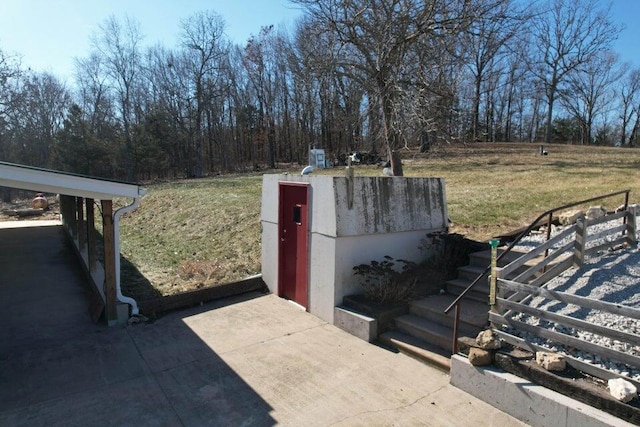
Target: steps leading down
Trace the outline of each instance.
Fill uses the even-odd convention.
[[[446,282],[446,293],[427,297],[423,299],[415,301],[410,304],[409,313],[395,318],[395,329],[385,333],[380,336],[381,341],[413,356],[447,370],[449,369],[452,346],[454,315],[453,310],[447,315],[443,312],[455,299],[490,263],[490,250],[471,253],[469,265],[458,268],[457,278]],[[489,306],[488,301],[489,287],[486,279],[481,279],[461,303],[459,331],[459,336],[465,336],[474,337],[487,326]],[[523,254],[516,253],[507,255],[500,265],[504,265]]]

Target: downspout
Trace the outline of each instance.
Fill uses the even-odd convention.
[[[135,210],[140,204],[141,196],[145,195],[147,190],[141,189],[139,191],[139,197],[134,198],[132,203],[115,211],[114,216],[114,240],[115,262],[115,274],[116,296],[118,301],[131,305],[131,315],[135,316],[139,314],[139,309],[136,301],[132,298],[123,295],[121,291],[120,247],[120,238],[119,225],[120,217],[125,213]]]

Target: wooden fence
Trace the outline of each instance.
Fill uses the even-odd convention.
[[[505,326],[559,344],[584,351],[600,358],[615,360],[640,369],[640,357],[587,341],[575,336],[580,331],[596,334],[631,346],[640,347],[640,335],[602,326],[576,318],[534,307],[528,304],[534,296],[591,310],[597,310],[619,316],[640,320],[640,309],[546,289],[547,282],[572,266],[580,267],[589,253],[605,249],[635,244],[636,218],[634,211],[623,211],[593,220],[581,219],[543,244],[506,265],[492,270],[497,286],[495,303],[488,318],[501,337],[512,344],[536,350],[542,348],[499,328]],[[555,330],[517,320],[520,314],[556,324],[563,330],[573,331],[573,336]],[[595,375],[607,377],[597,368],[585,368],[585,364],[569,357],[578,368]],[[604,231],[588,233],[598,224],[607,227]],[[512,279],[506,280],[508,274]]]

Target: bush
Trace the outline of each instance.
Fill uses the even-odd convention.
[[[373,261],[369,264],[361,264],[354,267],[355,275],[360,277],[365,296],[370,300],[381,303],[385,302],[392,303],[398,303],[410,301],[414,295],[414,289],[418,278],[412,273],[417,267],[415,263],[400,259],[396,260],[389,256],[385,256],[383,262]],[[396,264],[401,264],[400,270],[396,270]]]

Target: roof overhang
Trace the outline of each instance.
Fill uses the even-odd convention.
[[[0,186],[41,192],[54,193],[100,200],[107,200],[119,197],[138,198],[145,194],[146,190],[137,184],[103,179],[22,165],[0,162]]]

